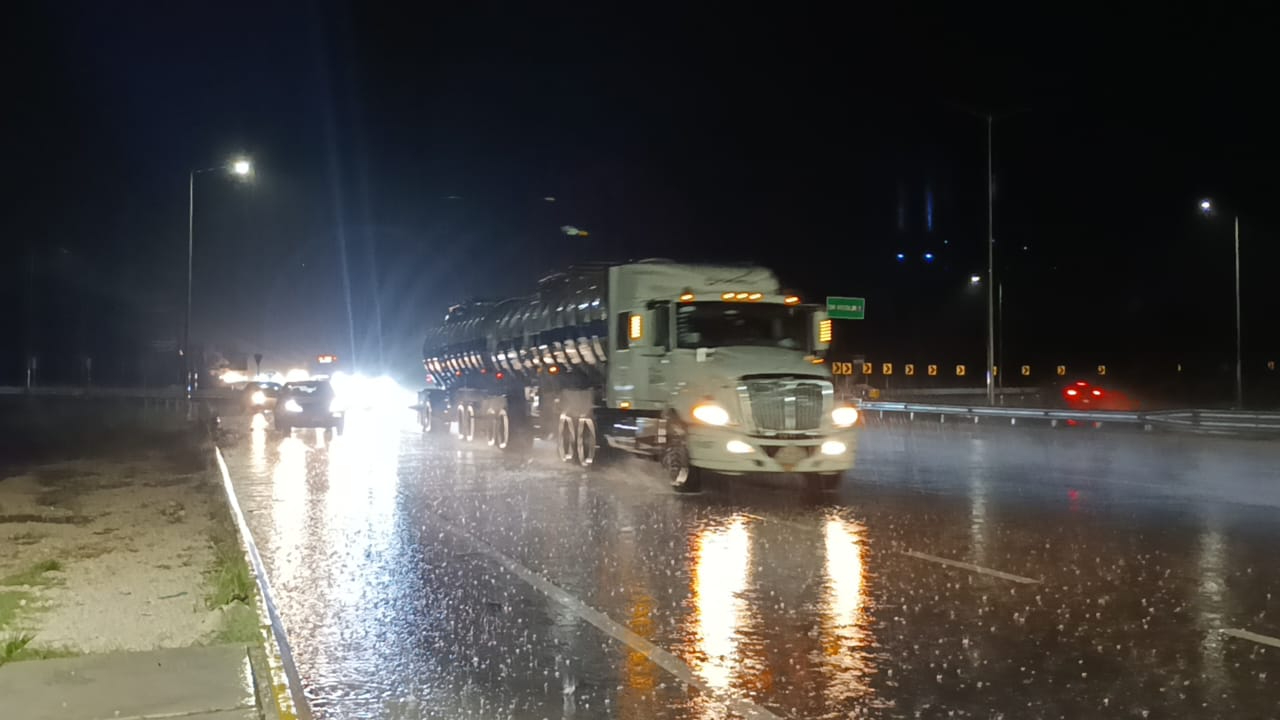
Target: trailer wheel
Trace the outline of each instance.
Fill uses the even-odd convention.
[[[476,421],[474,407],[470,405],[466,405],[459,408],[459,431],[465,441],[471,442],[475,439],[476,431]]]
[[[664,450],[661,457],[661,462],[673,489],[680,493],[689,493],[701,491],[703,472],[700,468],[691,467],[687,446],[682,437],[673,437]]]
[[[437,421],[430,401],[424,400],[420,403],[419,414],[419,422],[423,433],[426,434],[437,432],[445,426]]]
[[[557,436],[557,448],[559,456],[562,462],[571,463],[575,461],[577,456],[577,440],[574,420],[566,415],[561,415]]]
[[[595,465],[598,459],[602,459],[598,442],[595,420],[591,417],[578,419],[578,433],[577,451],[579,462],[583,468],[590,468]]]
[[[493,427],[491,435],[491,444],[501,450],[506,450],[510,447],[511,433],[510,418],[505,408],[499,411],[493,422]]]

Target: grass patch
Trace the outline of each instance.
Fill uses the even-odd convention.
[[[76,656],[76,652],[61,648],[31,648],[30,643],[35,639],[33,635],[24,633],[10,636],[0,643],[0,667],[9,662],[50,659]]]
[[[19,591],[0,591],[0,629],[4,628],[15,619],[21,609],[29,605],[35,599],[31,593]]]
[[[209,588],[205,598],[207,606],[212,609],[224,606],[234,602],[249,604],[253,602],[255,582],[240,546],[238,537],[229,517],[223,518],[223,513],[218,513],[214,520],[213,528],[210,533],[210,539],[214,552],[214,557],[210,567],[206,573]]]
[[[211,639],[212,643],[257,643],[261,641],[259,630],[257,611],[245,603],[235,603],[225,607],[221,626]]]
[[[32,586],[51,585],[55,583],[53,579],[44,577],[45,573],[61,571],[64,567],[60,561],[51,559],[39,562],[24,570],[0,578],[0,586]]]

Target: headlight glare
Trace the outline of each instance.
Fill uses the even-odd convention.
[[[290,398],[286,402],[284,407],[286,411],[291,412],[302,412],[303,410],[302,406],[295,399]]]
[[[728,412],[722,407],[714,403],[704,403],[696,406],[692,409],[691,414],[693,418],[707,425],[720,426],[728,424],[729,420]]]
[[[828,456],[844,454],[847,450],[847,445],[843,442],[835,440],[827,440],[821,446],[821,453]]]
[[[847,406],[843,406],[832,409],[831,416],[833,424],[838,427],[849,427],[855,424],[858,418],[858,413],[855,408]]]
[[[726,449],[729,453],[736,454],[747,454],[753,452],[754,448],[749,444],[741,440],[733,439],[726,442]]]
[[[265,393],[261,390],[256,390],[251,396],[251,402],[255,405],[261,405],[265,404],[266,398]]]

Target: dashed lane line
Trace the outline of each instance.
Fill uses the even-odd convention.
[[[1280,648],[1280,638],[1264,635],[1241,629],[1223,629],[1221,632],[1226,635],[1273,647]]]
[[[903,554],[915,558],[962,569],[1014,582],[1025,584],[1041,584],[1041,580],[1013,574],[961,561],[954,560],[916,551],[902,551]]]

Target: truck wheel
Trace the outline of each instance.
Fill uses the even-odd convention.
[[[419,421],[423,433],[428,434],[439,431],[444,428],[445,424],[438,422],[433,412],[432,404],[428,401],[423,401],[420,406],[419,415]]]
[[[557,435],[557,451],[562,462],[571,463],[575,461],[577,456],[577,440],[574,420],[566,415],[562,415],[559,423]]]
[[[841,478],[841,473],[806,473],[804,477],[806,488],[811,491],[820,492],[827,492],[834,491],[839,485]]]
[[[510,419],[506,409],[501,409],[493,422],[493,427],[491,435],[491,444],[501,450],[506,450],[510,445],[511,434]]]
[[[603,458],[602,448],[598,444],[597,430],[594,418],[588,417],[579,419],[578,428],[578,434],[577,451],[579,462],[583,468],[590,468]]]
[[[700,492],[704,472],[699,468],[691,466],[688,453],[687,447],[682,439],[674,439],[665,449],[661,457],[662,464],[674,491],[682,493]]]
[[[473,442],[476,436],[477,423],[473,406],[467,404],[461,414],[463,425],[460,426],[460,431],[462,431],[464,440],[468,442]]]

